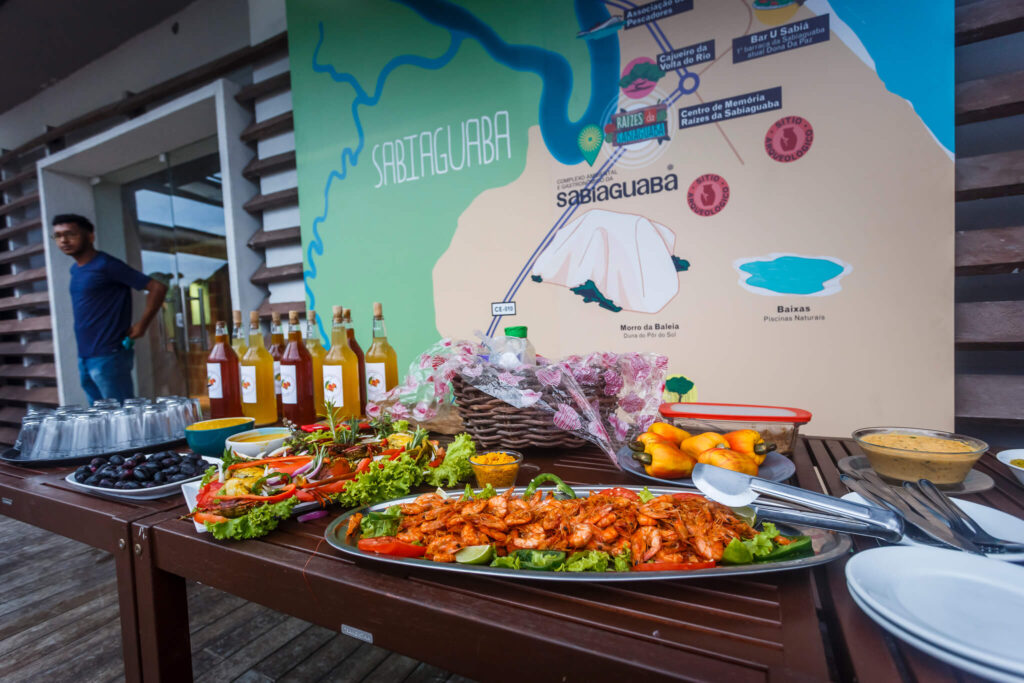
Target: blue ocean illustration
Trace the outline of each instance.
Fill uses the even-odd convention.
[[[853,268],[838,259],[830,257],[810,257],[793,254],[772,254],[766,257],[759,257],[737,260],[733,265],[740,273],[740,285],[749,291],[763,295],[790,295],[823,296],[840,292],[839,280]]]

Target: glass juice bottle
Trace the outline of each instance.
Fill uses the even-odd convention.
[[[285,346],[284,337],[280,313],[272,312],[271,330],[270,339],[268,350],[274,362],[274,374],[276,407],[278,414],[282,415],[281,384],[281,375],[280,362]]]
[[[365,358],[364,353],[357,341],[351,319],[351,309],[345,308],[343,311],[343,319],[346,327],[349,346],[355,354],[358,362],[358,369],[360,405],[360,415],[366,415],[366,390],[365,367]]]
[[[233,335],[231,345],[239,359],[243,358],[247,350],[247,343],[248,334],[242,325],[242,315],[240,310],[233,310],[233,327],[232,331]]]
[[[278,417],[274,395],[274,361],[265,347],[257,311],[251,311],[250,316],[250,332],[248,348],[245,355],[240,362],[240,381],[242,408],[242,415],[249,417],[253,417],[257,426],[272,424],[277,421]]]
[[[341,306],[333,306],[333,317],[331,347],[323,361],[324,395],[324,402],[333,404],[334,419],[360,418],[358,374],[358,359],[348,344],[347,332],[343,319],[343,310]]]
[[[366,396],[368,401],[376,402],[382,400],[388,391],[398,384],[397,359],[396,353],[387,340],[387,335],[382,313],[382,304],[376,301],[373,306],[374,314],[372,326],[373,340],[371,346],[365,353]]]
[[[315,423],[316,419],[314,403],[312,358],[303,341],[298,311],[289,311],[289,329],[287,343],[280,361],[281,379],[282,418],[287,419],[299,426]]]
[[[229,344],[226,321],[217,321],[215,329],[215,337],[213,346],[207,360],[207,385],[212,418],[237,417],[242,415],[239,376],[239,362],[237,354]]]
[[[328,352],[321,343],[317,330],[315,310],[308,310],[307,315],[306,331],[304,343],[311,356],[312,360],[314,403],[314,410],[319,417],[326,414],[323,402],[323,360]]]

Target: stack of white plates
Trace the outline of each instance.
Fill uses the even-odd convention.
[[[1024,567],[958,551],[926,547],[893,546],[868,550],[855,555],[846,566],[847,585],[855,601],[876,623],[896,637],[941,660],[978,676],[997,681],[1024,681],[1024,649],[1021,645],[1021,616],[1024,612]]]

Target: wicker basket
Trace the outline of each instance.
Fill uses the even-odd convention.
[[[458,410],[466,429],[477,443],[484,448],[579,448],[588,442],[554,425],[551,412],[536,408],[517,408],[475,388],[456,376],[452,382]],[[616,396],[603,396],[603,386],[583,387],[588,398],[597,400],[602,403],[614,403]],[[521,387],[537,390],[541,388],[534,378],[528,378]]]

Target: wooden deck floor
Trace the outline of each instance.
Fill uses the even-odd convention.
[[[113,559],[106,553],[0,515],[0,680],[9,683],[24,681],[122,681],[124,676]],[[467,682],[465,678],[238,598],[209,587],[193,583],[188,588],[193,667],[196,681],[262,683],[273,681],[405,682]]]

